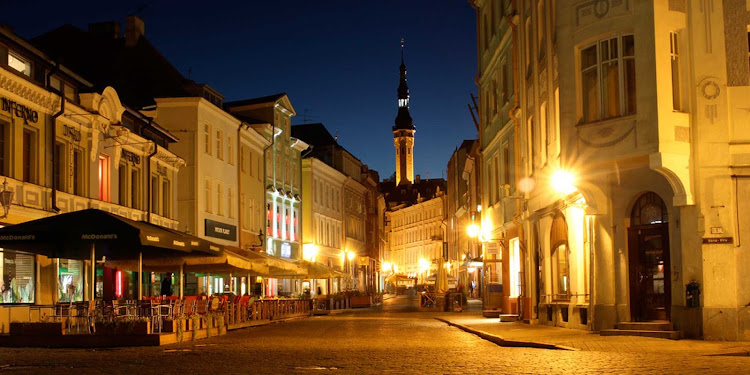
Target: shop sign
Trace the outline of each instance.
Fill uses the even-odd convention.
[[[490,255],[499,255],[500,253],[500,244],[497,242],[489,242],[485,244],[485,249],[487,254]]]
[[[28,124],[29,122],[36,123],[38,122],[38,113],[37,111],[11,100],[6,98],[2,98],[2,110],[9,113],[12,116],[24,119],[24,124]]]
[[[72,139],[73,141],[80,142],[82,138],[82,135],[80,130],[76,129],[73,127],[65,125],[63,125],[63,135],[68,137]]]
[[[227,240],[234,241],[236,240],[236,226],[223,223],[215,221],[209,219],[205,219],[205,235],[208,236]]]
[[[129,161],[135,165],[140,164],[140,155],[138,155],[132,152],[126,150],[122,150],[122,158],[128,161]]]
[[[713,237],[711,238],[703,238],[702,241],[703,244],[732,244],[733,242],[733,237]]]

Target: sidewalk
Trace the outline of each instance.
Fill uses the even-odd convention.
[[[471,302],[469,310],[459,313],[441,313],[436,318],[466,331],[474,333],[484,338],[502,345],[511,346],[526,346],[542,348],[629,353],[659,353],[670,352],[693,353],[697,355],[743,355],[750,356],[750,342],[717,342],[685,339],[681,340],[674,340],[629,336],[601,336],[597,333],[582,330],[553,327],[542,325],[531,325],[520,322],[502,323],[496,318],[484,318]]]

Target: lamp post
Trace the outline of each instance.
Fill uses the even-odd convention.
[[[8,214],[11,204],[14,192],[7,189],[7,177],[3,183],[3,190],[0,194],[0,203],[2,206],[4,213],[0,218],[0,219],[7,218]]]

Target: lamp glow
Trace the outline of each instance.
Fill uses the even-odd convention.
[[[420,271],[423,272],[430,268],[430,262],[423,258],[420,258],[419,261]]]
[[[354,252],[350,251],[347,254],[347,259],[351,261],[352,260],[355,258],[356,254]]]
[[[385,262],[381,265],[381,269],[383,272],[387,272],[391,270],[392,264],[389,262]]]
[[[475,224],[470,224],[467,229],[467,233],[469,237],[474,238],[479,234],[480,230],[479,226]]]
[[[550,181],[552,188],[556,191],[560,193],[565,195],[570,194],[576,191],[578,189],[574,186],[575,178],[573,174],[567,171],[563,170],[556,170],[552,175]]]
[[[469,273],[474,273],[476,270],[476,268],[474,267],[468,267],[467,270]]]

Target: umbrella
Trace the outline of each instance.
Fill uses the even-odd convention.
[[[448,276],[447,271],[445,268],[443,259],[441,257],[441,261],[438,265],[437,274],[436,272],[435,291],[437,293],[444,293],[448,292],[449,287],[448,282]]]

